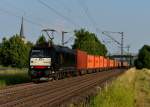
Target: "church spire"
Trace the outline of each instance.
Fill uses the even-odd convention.
[[[24,20],[22,15],[22,19],[20,32],[20,37],[25,39],[24,32],[24,24],[23,20]]]

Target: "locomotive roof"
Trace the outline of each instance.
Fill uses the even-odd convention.
[[[54,45],[53,47],[57,52],[61,52],[66,53],[75,54],[76,51],[67,47],[60,46],[58,45]]]
[[[74,54],[76,53],[76,51],[72,49],[71,49],[68,47],[66,47],[58,45],[54,45],[50,47],[44,46],[36,46],[32,48],[35,49],[40,49],[44,48],[42,49],[46,48],[49,49],[53,49],[57,52],[67,53]]]

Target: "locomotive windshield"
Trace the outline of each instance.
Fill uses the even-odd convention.
[[[38,57],[42,58],[46,58],[50,57],[50,50],[46,49],[32,49],[31,52],[31,57],[36,58],[40,58]]]

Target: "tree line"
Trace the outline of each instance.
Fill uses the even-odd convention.
[[[147,68],[150,69],[150,46],[148,45],[144,45],[139,51],[138,57],[135,61],[135,65],[137,69]]]
[[[47,41],[44,35],[39,36],[39,37],[35,44],[34,44],[29,41],[25,41],[21,39],[20,35],[16,34],[9,38],[3,38],[1,43],[0,44],[0,65],[7,66],[17,67],[19,68],[28,67],[29,61],[29,55],[31,48],[35,46],[36,45],[42,45],[49,41]],[[74,35],[76,38],[73,45],[72,44],[72,49],[79,49],[85,51],[90,54],[99,55],[103,55],[104,57],[107,53],[107,50],[104,44],[102,44],[100,40],[97,38],[96,34],[90,32],[85,30],[86,29],[81,29],[79,30],[75,30]]]

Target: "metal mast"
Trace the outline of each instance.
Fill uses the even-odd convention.
[[[113,32],[109,31],[105,31],[101,33],[103,34],[110,38],[111,39],[120,46],[121,56],[121,66],[123,66],[123,59],[124,51],[123,53],[124,49],[124,33],[122,32]],[[109,33],[116,33],[121,34],[121,42],[117,41],[116,39],[109,35]]]
[[[123,66],[123,59],[124,51],[123,53],[124,43],[124,36],[123,32],[119,32],[121,35],[121,66]]]
[[[64,38],[64,34],[68,33],[69,32],[62,31],[62,45],[63,47],[65,43]]]
[[[54,36],[54,32],[56,32],[56,30],[47,28],[48,29],[44,29],[41,31],[44,31],[47,35],[49,38],[49,42],[51,46],[53,43]]]

